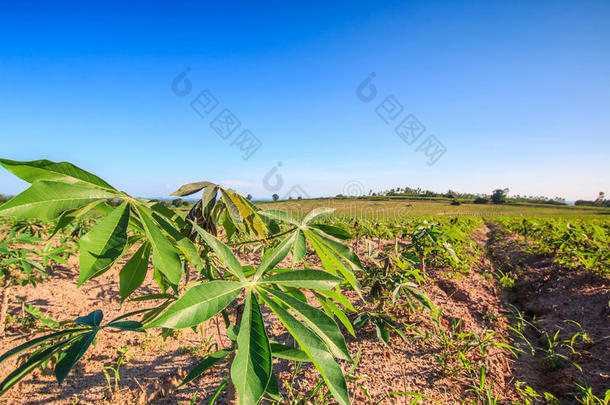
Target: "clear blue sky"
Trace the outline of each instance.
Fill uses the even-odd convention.
[[[25,2],[4,3],[0,10],[0,156],[18,160],[68,160],[99,175],[117,187],[138,196],[166,196],[183,182],[212,180],[264,199],[271,195],[261,180],[281,160],[282,195],[298,183],[310,196],[341,194],[346,184],[366,190],[410,186],[446,191],[488,192],[497,187],[509,187],[512,193],[594,199],[599,191],[610,191],[610,2],[564,1],[455,2],[423,1],[399,2],[304,2],[299,6],[279,2],[233,3],[216,1],[163,5],[148,2],[137,5],[36,4]],[[374,112],[379,102],[391,94],[405,107],[402,117],[413,113],[427,128],[423,136],[410,147]],[[221,108],[229,108],[242,123],[230,139],[224,141],[208,125]],[[445,145],[447,152],[431,167],[416,145],[431,133]],[[220,101],[210,116],[203,120],[190,108],[190,101],[206,88]],[[247,128],[261,140],[263,146],[247,161],[231,141]],[[356,98],[356,86],[373,71],[378,98],[367,104]],[[173,79],[188,66],[192,92],[179,97],[170,90]],[[3,169],[0,173],[0,193],[16,194],[26,186]]]

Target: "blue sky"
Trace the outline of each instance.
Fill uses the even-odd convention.
[[[195,2],[162,6],[153,3],[85,5],[81,3],[1,5],[0,16],[0,156],[18,160],[48,159],[70,161],[103,177],[118,188],[138,196],[166,196],[184,182],[211,180],[266,199],[275,191],[283,197],[297,184],[308,196],[330,195],[361,188],[365,191],[408,186],[444,191],[488,192],[497,187],[510,187],[511,193],[593,199],[599,191],[610,192],[610,2],[482,2],[351,2],[290,3]],[[410,146],[393,131],[397,123],[412,113],[427,130]],[[210,122],[226,107],[242,124],[225,141],[210,127]],[[206,88],[218,101],[218,106],[202,119],[189,105]],[[246,128],[263,144],[247,161],[234,142]],[[388,95],[404,106],[401,114],[387,125],[375,111]],[[447,151],[432,165],[417,147],[433,134]],[[367,104],[356,97],[356,88],[373,71],[377,97]],[[0,193],[16,194],[27,186],[6,171],[0,171]],[[172,81],[187,67],[192,92],[182,97],[172,92]],[[270,177],[277,191],[262,180],[275,167]]]

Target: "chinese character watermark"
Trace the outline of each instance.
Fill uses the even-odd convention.
[[[409,146],[414,145],[421,137],[426,132],[426,128],[413,114],[409,114],[399,121],[399,117],[403,114],[404,108],[394,95],[388,95],[375,109],[376,114],[388,125],[394,126],[397,121],[398,123],[394,128],[394,132]],[[427,159],[427,164],[430,166],[434,165],[447,151],[446,147],[442,144],[438,138],[432,135],[428,135],[415,149],[415,152],[422,152]],[[365,103],[373,101],[377,96],[377,88],[372,82],[377,74],[373,72],[362,81],[356,88],[356,95],[359,100]]]
[[[241,125],[241,121],[229,110],[225,108],[210,122],[210,126],[222,139],[226,139],[231,136],[236,129]]]
[[[241,125],[241,120],[229,109],[225,107],[211,120],[209,124],[212,130],[222,139],[229,140]],[[203,119],[211,118],[210,116],[220,104],[217,98],[213,95],[209,89],[205,89],[198,94],[190,103],[191,107],[198,116]],[[236,138],[232,140],[230,146],[238,146],[244,160],[250,159],[262,146],[261,140],[257,137],[248,129],[243,129]],[[191,71],[191,67],[187,67],[175,77],[171,84],[171,89],[174,94],[180,97],[188,96],[192,92],[193,86],[191,81],[188,77],[188,73]]]
[[[245,160],[249,159],[262,145],[262,143],[250,130],[246,129],[239,136],[235,138],[231,144],[231,146],[238,146],[243,153],[242,158]]]

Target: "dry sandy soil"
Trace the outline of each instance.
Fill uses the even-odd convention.
[[[507,242],[507,236],[498,237],[499,230],[484,227],[475,231],[473,237],[483,251],[489,248],[493,261],[484,256],[463,278],[447,277],[442,268],[430,269],[431,282],[423,287],[436,306],[444,308],[442,322],[447,328],[452,317],[461,320],[460,330],[482,334],[492,330],[509,339],[508,303],[513,303],[551,328],[560,325],[568,332],[563,319],[577,319],[590,334],[595,343],[584,351],[579,362],[587,372],[588,381],[597,389],[608,386],[610,339],[607,284],[594,277],[565,272],[550,265],[549,258],[537,263],[525,255],[523,245]],[[148,333],[100,333],[96,343],[85,355],[68,377],[62,387],[58,387],[50,370],[34,372],[0,399],[0,404],[39,404],[118,403],[133,404],[156,403],[189,403],[194,392],[199,392],[197,403],[205,403],[215,388],[228,374],[228,368],[222,365],[207,372],[192,383],[176,390],[175,386],[197,362],[210,344],[227,345],[229,340],[216,338],[217,328],[224,333],[222,323],[213,318],[198,333],[186,328],[164,341],[156,330]],[[348,384],[354,404],[385,404],[410,403],[412,397],[386,396],[391,391],[419,392],[445,404],[476,401],[468,386],[471,382],[442,372],[435,358],[442,351],[435,339],[417,339],[415,333],[408,333],[410,340],[406,342],[392,333],[390,348],[379,342],[371,325],[355,331],[357,338],[345,333],[349,349],[353,356],[360,352],[360,362],[350,376]],[[119,266],[77,288],[77,261],[72,257],[70,266],[57,268],[49,280],[36,287],[12,287],[9,314],[18,318],[22,316],[22,306],[14,297],[37,306],[55,320],[72,319],[96,309],[102,309],[107,320],[124,313],[147,307],[147,302],[119,304],[118,272]],[[494,379],[494,392],[503,404],[519,399],[514,388],[515,380],[526,381],[536,389],[561,393],[574,376],[570,367],[565,367],[552,374],[542,369],[539,359],[522,356],[518,360],[505,351],[493,347],[484,360],[488,370],[488,378]],[[289,384],[294,365],[286,361],[274,361],[281,386],[284,381],[303,395],[314,389],[317,372],[310,365]],[[521,267],[514,294],[499,291],[491,275],[500,258]],[[394,314],[401,321],[411,323],[421,330],[433,330],[434,326],[427,312],[408,313],[399,305]],[[108,387],[103,367],[115,365],[120,347],[129,347],[126,362],[120,369],[118,391]],[[12,322],[0,340],[0,353],[25,341],[29,332]],[[266,315],[274,341],[290,342],[289,335],[266,311]],[[158,291],[150,276],[136,294]],[[17,363],[15,358],[2,364],[0,378],[4,378]],[[225,390],[216,403],[227,403]],[[363,244],[361,240],[355,250],[362,251]],[[349,364],[345,363],[343,369],[349,371]],[[432,403],[424,399],[419,403]]]
[[[498,226],[490,225],[491,230],[488,245],[489,254],[496,266],[504,272],[511,272],[516,280],[514,288],[504,294],[507,303],[516,307],[522,312],[526,319],[535,324],[539,330],[546,330],[552,338],[557,330],[559,340],[569,340],[576,333],[582,330],[586,331],[591,341],[586,344],[577,337],[576,353],[570,353],[569,357],[581,367],[582,371],[565,361],[550,367],[542,351],[535,356],[521,355],[514,372],[517,379],[525,381],[539,392],[549,391],[565,404],[571,400],[570,394],[577,391],[575,384],[585,382],[593,388],[594,393],[603,398],[603,393],[610,388],[610,280],[589,272],[567,269],[555,264],[552,257],[538,255],[527,252],[528,244],[522,238],[509,234]],[[548,347],[547,336],[533,328],[527,328],[526,336],[535,346]],[[576,325],[568,320],[579,322],[580,328]]]

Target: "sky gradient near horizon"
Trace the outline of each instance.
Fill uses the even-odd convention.
[[[512,194],[558,196],[571,200],[596,198],[598,191],[610,191],[610,1],[481,2],[415,1],[359,2],[292,3],[198,2],[162,6],[157,4],[7,3],[0,6],[0,157],[17,160],[46,159],[71,162],[102,177],[116,187],[136,196],[165,197],[185,182],[211,180],[263,200],[275,192],[284,197],[296,186],[307,196],[322,196],[407,186],[435,190],[486,193],[497,187],[509,187]],[[395,127],[411,113],[425,126],[425,131],[411,146],[396,134]],[[209,126],[226,107],[242,124],[224,139]],[[447,150],[432,166],[419,146],[432,134]],[[17,194],[28,185],[1,168],[0,194]],[[260,140],[262,146],[247,160],[237,141],[246,128]],[[219,104],[201,117],[190,104],[205,89]],[[356,96],[359,84],[372,73],[377,96],[368,103]],[[380,117],[390,95],[403,107],[401,113],[387,123]],[[173,91],[172,82],[184,69],[192,89],[184,96],[185,82],[180,80]]]

